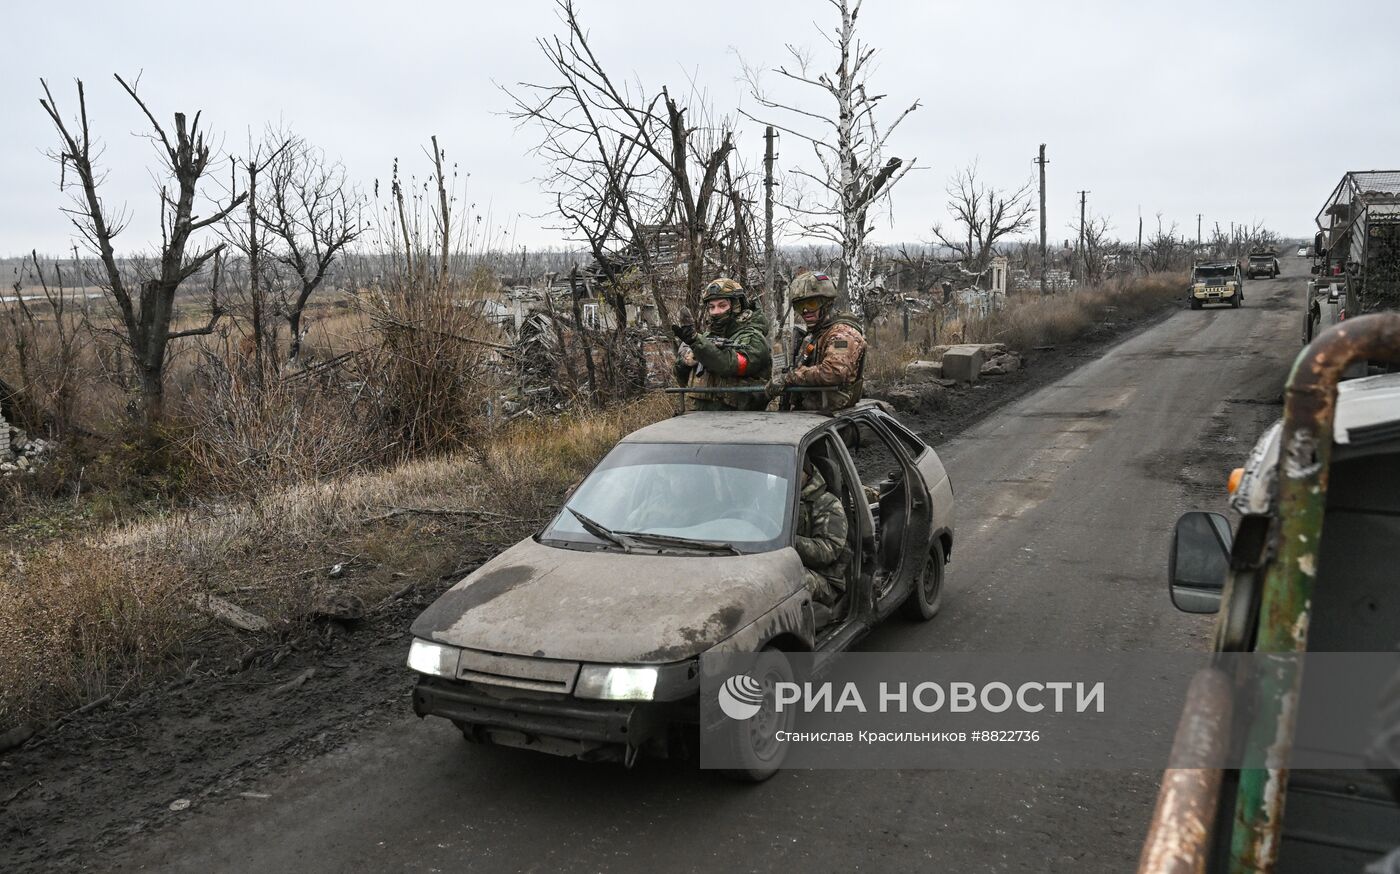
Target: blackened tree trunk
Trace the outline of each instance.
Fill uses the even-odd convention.
[[[140,378],[144,430],[152,437],[164,413],[163,378],[168,346],[171,340],[210,333],[222,313],[216,296],[223,242],[192,255],[187,253],[193,233],[223,220],[246,200],[247,194],[234,196],[228,204],[203,219],[194,217],[194,203],[199,181],[209,166],[211,151],[200,128],[198,112],[191,123],[184,113],[174,113],[175,135],[173,142],[133,88],[117,76],[117,81],[145,115],[154,132],[151,138],[160,146],[170,177],[160,190],[162,240],[155,275],[141,283],[138,295],[133,296],[117,263],[113,241],[123,227],[106,215],[98,191],[100,177],[92,165],[92,140],[89,130],[83,83],[77,82],[80,113],[77,126],[72,132],[62,118],[45,81],[40,81],[46,96],[39,101],[60,134],[61,149],[52,156],[76,173],[81,191],[69,215],[102,264],[104,289],[118,307],[120,332]],[[175,296],[182,284],[212,262],[210,322],[201,327],[179,330],[172,329]]]

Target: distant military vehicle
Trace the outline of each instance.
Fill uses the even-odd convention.
[[[1251,279],[1266,275],[1270,279],[1277,277],[1280,271],[1280,267],[1276,252],[1272,250],[1252,252],[1249,254],[1246,269],[1246,276]]]
[[[1348,295],[1346,315],[1351,316],[1382,310],[1400,309],[1400,171],[1351,171],[1344,175],[1316,216],[1318,229],[1313,250],[1318,260],[1313,271],[1323,277],[1345,276]]]

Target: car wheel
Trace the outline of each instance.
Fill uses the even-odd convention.
[[[1203,303],[1198,299],[1194,299],[1194,298],[1190,300],[1190,308],[1193,310],[1198,310],[1202,309]]]
[[[726,731],[732,761],[740,762],[740,767],[727,770],[726,775],[741,782],[762,782],[774,775],[782,765],[788,750],[789,742],[778,740],[778,733],[792,730],[796,717],[795,710],[790,708],[780,712],[775,707],[775,689],[779,682],[795,682],[792,666],[782,651],[772,647],[765,647],[752,670],[754,677],[762,687],[763,703],[758,713],[746,720],[729,720]]]
[[[1239,308],[1242,303],[1242,296],[1238,294],[1231,298],[1231,308]]]
[[[946,560],[942,540],[935,539],[929,558],[915,586],[902,605],[904,614],[911,620],[926,621],[935,617],[939,611],[943,594]]]

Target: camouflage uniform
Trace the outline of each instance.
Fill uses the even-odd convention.
[[[784,377],[785,386],[832,386],[834,391],[793,393],[788,401],[795,409],[832,412],[850,407],[860,400],[863,390],[863,371],[866,343],[860,324],[851,315],[829,315],[812,330],[800,337],[794,369]]]
[[[679,354],[673,369],[673,374],[678,385],[712,386],[716,387],[749,386],[763,387],[771,375],[772,359],[768,336],[768,321],[760,310],[745,308],[740,312],[727,314],[705,332],[699,333],[688,346],[697,364],[688,366]],[[699,394],[689,395],[691,405],[697,410],[763,410],[769,400],[761,391],[749,394],[729,393],[709,395]],[[681,346],[681,356],[687,347]]]
[[[848,523],[844,509],[838,497],[830,492],[822,475],[813,469],[802,489],[796,531],[795,548],[804,564],[804,582],[815,601],[830,607],[839,601],[846,588],[846,568],[852,556],[847,541]]]

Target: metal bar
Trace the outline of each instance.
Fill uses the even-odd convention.
[[[1218,668],[1206,668],[1197,673],[1191,682],[1171,753],[1171,763],[1190,767],[1173,767],[1165,771],[1154,814],[1138,865],[1138,874],[1204,874],[1218,807],[1223,765],[1227,751],[1231,718],[1231,680]]]
[[[666,387],[662,389],[665,393],[692,394],[736,393],[741,394],[762,393],[766,391],[765,386],[737,386],[733,387]],[[783,392],[813,393],[839,390],[839,386],[794,386],[785,388]]]
[[[1274,561],[1269,564],[1263,590],[1256,652],[1305,652],[1312,594],[1325,512],[1338,383],[1347,366],[1360,359],[1400,364],[1400,313],[1381,313],[1349,319],[1326,330],[1298,355],[1287,383],[1278,472],[1278,516]],[[1241,769],[1232,837],[1230,871],[1234,874],[1273,871],[1282,835],[1283,811],[1301,675],[1297,659],[1280,659],[1273,669],[1263,673],[1256,694],[1255,706],[1247,741],[1247,751],[1266,750],[1265,767]]]

